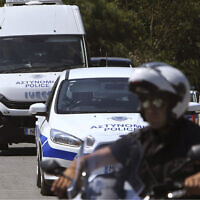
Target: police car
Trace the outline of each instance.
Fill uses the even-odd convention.
[[[52,91],[46,104],[38,103],[31,105],[29,111],[33,114],[37,115],[36,130],[37,159],[38,163],[37,172],[37,184],[41,189],[41,193],[44,195],[49,193],[49,185],[56,177],[45,174],[40,167],[41,160],[50,159],[56,159],[62,167],[68,167],[72,160],[76,157],[82,141],[87,137],[88,139],[87,146],[88,152],[93,149],[96,137],[101,138],[101,142],[105,141],[108,143],[113,141],[128,133],[145,126],[146,124],[143,120],[138,112],[138,108],[139,102],[136,96],[128,90],[128,79],[135,68],[125,67],[109,67],[92,67],[90,68],[83,68],[67,70],[61,73],[54,85]]]

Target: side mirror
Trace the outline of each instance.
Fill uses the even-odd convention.
[[[46,115],[47,107],[46,109],[46,104],[42,103],[34,103],[36,104],[32,104],[29,109],[29,111],[32,115],[36,115],[45,116]]]
[[[192,160],[200,160],[200,144],[196,144],[198,145],[193,145],[189,151],[188,154],[187,153],[189,159]]]

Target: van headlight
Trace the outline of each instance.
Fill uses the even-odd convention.
[[[53,142],[59,144],[71,146],[77,147],[81,147],[80,146],[82,142],[80,139],[73,136],[64,132],[54,129],[51,129],[50,133],[50,137]]]

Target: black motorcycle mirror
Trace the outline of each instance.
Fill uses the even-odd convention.
[[[183,164],[178,167],[175,168],[171,171],[170,176],[173,176],[175,174],[186,165],[192,161],[196,160],[200,160],[200,144],[196,144],[198,145],[193,145],[190,149],[187,154],[187,158],[186,159],[184,163],[183,161]]]
[[[61,167],[57,161],[52,159],[53,160],[45,160],[41,161],[41,164],[40,165],[43,170],[48,174],[57,175],[55,176],[59,175],[63,175],[62,174],[65,168]]]
[[[187,153],[189,159],[192,160],[200,160],[200,144],[196,144],[198,145],[193,145],[189,151],[188,154]]]

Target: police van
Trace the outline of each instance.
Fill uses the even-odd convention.
[[[63,69],[82,67],[88,67],[88,56],[85,36],[85,32],[79,9],[76,5],[64,5],[61,0],[38,0],[34,1],[28,0],[7,0],[4,6],[0,8],[0,149],[6,149],[9,143],[32,142],[34,138],[33,136],[34,132],[35,119],[28,111],[30,105],[36,102],[45,102],[56,79]]]

